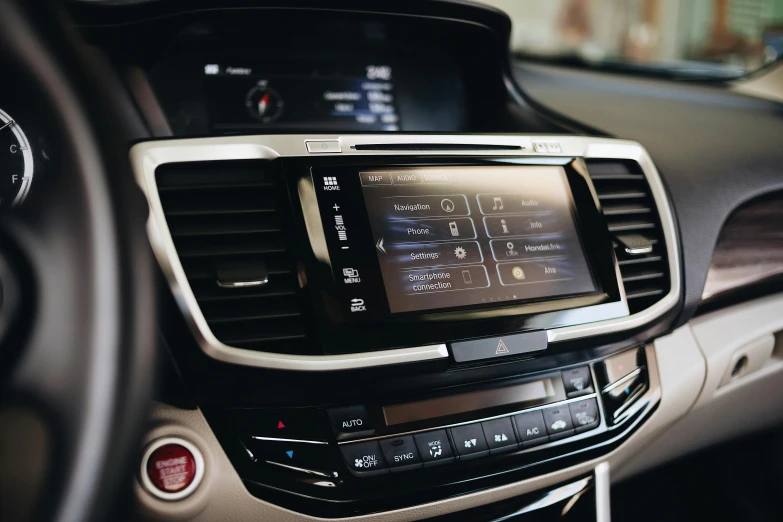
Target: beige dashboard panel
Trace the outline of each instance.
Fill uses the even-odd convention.
[[[768,427],[783,421],[783,338],[779,334],[783,329],[783,293],[733,306],[693,319],[687,327],[692,334],[691,338],[673,338],[674,343],[682,346],[696,344],[703,355],[706,366],[706,377],[698,399],[691,411],[662,436],[648,447],[614,477],[624,478],[702,448]],[[766,360],[756,362],[757,369],[721,386],[734,361],[732,355],[745,349],[753,350],[756,345],[755,341],[775,334],[776,342],[772,352],[765,351]],[[664,399],[670,390],[664,386]],[[691,353],[693,349],[689,348],[682,353]]]

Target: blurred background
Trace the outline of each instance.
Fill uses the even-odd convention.
[[[615,66],[678,71],[698,77],[729,78],[743,76],[779,59],[783,54],[783,0],[480,0],[508,13],[513,22],[512,50],[517,54],[529,58],[544,58],[610,67]]]

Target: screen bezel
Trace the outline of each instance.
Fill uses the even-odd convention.
[[[628,315],[627,303],[619,281],[619,271],[610,234],[600,211],[600,204],[583,162],[580,158],[472,157],[468,158],[441,156],[386,156],[357,158],[335,157],[284,159],[283,165],[292,195],[296,215],[307,232],[298,245],[304,263],[302,267],[315,310],[316,320],[325,353],[354,353],[366,351],[368,346],[384,349],[440,343],[489,335],[562,327]],[[364,320],[350,320],[342,291],[333,271],[312,174],[333,168],[370,169],[400,167],[453,166],[490,166],[495,165],[560,166],[564,168],[576,212],[576,226],[585,255],[597,289],[594,294],[509,303],[491,303],[438,310],[419,311],[389,314],[378,259],[373,250],[371,258],[375,266],[377,280],[375,309],[380,301],[386,306],[383,314],[368,314]],[[357,174],[357,204],[362,210],[370,249],[374,249],[359,180]]]

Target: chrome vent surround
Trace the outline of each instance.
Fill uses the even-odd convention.
[[[147,230],[153,251],[179,308],[198,345],[207,356],[222,362],[270,369],[296,371],[336,371],[433,360],[444,360],[450,356],[446,345],[442,344],[349,354],[322,354],[276,353],[281,341],[243,345],[229,344],[216,337],[210,324],[219,324],[212,316],[207,320],[190,282],[192,275],[186,273],[185,266],[191,266],[190,257],[181,261],[168,224],[176,221],[163,210],[172,200],[166,192],[177,193],[173,186],[158,191],[157,175],[165,165],[188,163],[192,165],[228,162],[253,162],[260,170],[282,158],[308,157],[305,142],[316,140],[337,141],[343,152],[327,156],[349,158],[415,155],[420,156],[443,156],[443,151],[360,150],[362,146],[381,144],[396,145],[414,143],[435,144],[450,147],[467,144],[500,147],[493,151],[453,150],[448,154],[456,157],[483,156],[514,158],[516,162],[567,164],[575,158],[610,160],[621,163],[627,161],[640,165],[660,217],[662,236],[667,247],[665,265],[668,269],[669,291],[648,308],[634,314],[593,322],[577,322],[547,329],[548,341],[554,343],[619,332],[645,326],[676,306],[681,296],[680,258],[674,217],[661,180],[650,157],[639,143],[615,139],[578,136],[472,135],[411,135],[407,134],[361,135],[287,135],[230,136],[160,140],[138,143],[131,148],[130,157],[136,179],[147,198],[150,209]],[[300,183],[296,188],[304,205],[314,206],[314,196]],[[541,143],[557,143],[560,151],[542,150]],[[324,250],[326,246],[310,239],[310,246],[316,252]],[[308,336],[281,345],[301,347]],[[292,216],[278,214],[285,232],[285,220]],[[224,176],[208,181],[219,184],[228,178]],[[579,310],[589,314],[591,306]],[[305,317],[304,324],[313,324]],[[253,291],[246,287],[242,292]]]
[[[308,354],[307,331],[304,315],[305,309],[298,281],[296,264],[286,243],[286,229],[287,196],[279,170],[265,161],[216,161],[207,162],[170,163],[159,166],[155,173],[156,183],[166,221],[188,282],[207,323],[216,338],[227,345],[266,352]],[[228,284],[221,281],[221,273],[240,273],[249,269],[254,276],[250,280]]]
[[[652,244],[652,252],[645,254],[629,254],[622,243],[616,240],[614,245],[630,312],[635,313],[648,308],[661,299],[669,292],[670,286],[666,247],[660,221],[648,182],[639,164],[631,160],[603,159],[586,159],[587,168],[596,190],[609,230],[615,237],[627,234],[640,235]]]

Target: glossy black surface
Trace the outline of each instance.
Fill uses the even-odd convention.
[[[579,219],[578,231],[597,285],[601,290],[597,295],[534,300],[531,304],[514,305],[488,303],[480,306],[464,306],[451,311],[416,312],[389,315],[374,242],[370,233],[368,216],[362,203],[361,188],[357,177],[355,185],[341,185],[338,201],[346,223],[350,223],[352,236],[365,239],[351,243],[351,266],[362,274],[361,295],[355,295],[357,284],[343,284],[342,264],[333,267],[330,260],[314,257],[309,241],[301,240],[297,256],[304,261],[308,274],[307,279],[319,327],[319,339],[328,353],[365,351],[371,349],[430,344],[524,330],[534,328],[562,326],[624,315],[620,298],[611,239],[604,220],[596,206],[592,184],[579,159],[564,166]],[[496,165],[514,163],[526,164],[527,160],[478,158],[464,159],[429,157],[387,157],[376,159],[327,158],[283,159],[282,165],[291,193],[300,195],[313,191],[311,173],[318,172],[323,176],[329,167],[355,170],[404,165]],[[294,211],[300,231],[306,229],[318,245],[325,239],[320,236],[330,224],[312,222],[313,214],[309,213],[310,222],[305,228],[301,200],[294,199]],[[364,321],[350,321],[352,301],[356,297],[361,297],[367,309]],[[576,308],[613,303],[613,308],[584,309],[578,311],[580,318],[576,319]],[[558,310],[569,310],[568,314],[559,314]]]
[[[336,444],[332,437],[328,446],[308,448],[293,441],[259,441],[252,458],[238,441],[234,425],[225,422],[223,412],[209,409],[206,413],[226,451],[252,493],[285,506],[297,505],[297,510],[310,514],[331,517],[353,515],[398,508],[496,485],[576,463],[608,452],[633,431],[643,419],[637,413],[615,429],[572,441],[567,439],[595,430],[599,424],[598,404],[594,397],[559,406],[552,406],[518,415],[418,433],[412,437],[408,435],[388,436],[376,440]],[[300,469],[317,470],[317,474],[277,466],[281,462],[298,462]],[[519,452],[545,443],[563,440],[561,444],[526,453]],[[327,423],[327,417],[323,411],[319,423]],[[654,410],[654,404],[648,404],[647,414]]]

